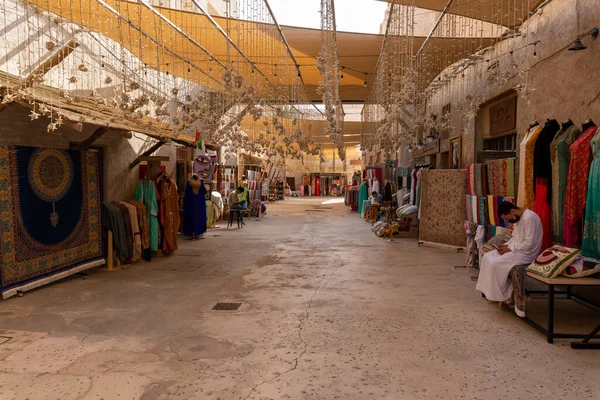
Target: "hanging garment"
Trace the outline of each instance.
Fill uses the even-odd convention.
[[[207,221],[206,226],[209,228],[213,228],[216,224],[216,218],[215,207],[212,201],[207,199],[206,204],[206,209]],[[252,202],[253,202],[258,200],[252,200]]]
[[[128,249],[126,229],[120,209],[111,203],[104,203],[104,216],[105,214],[104,223],[105,227],[113,233],[113,245],[117,255],[121,263],[125,263],[129,258]]]
[[[179,204],[179,197],[177,187],[174,183],[167,180],[162,184],[161,205],[161,212],[162,224],[164,228],[163,237],[163,245],[162,250],[167,254],[177,250],[177,237],[180,223]]]
[[[321,181],[320,177],[317,177],[315,180],[315,195],[317,196],[321,196]]]
[[[211,200],[215,207],[215,216],[216,220],[219,220],[223,214],[224,210],[224,202],[222,196],[219,192],[215,191],[211,191]],[[267,193],[266,197],[268,197],[268,184],[267,187]]]
[[[417,184],[417,180],[416,176],[419,169],[415,168],[416,169],[413,169],[411,174],[410,193],[410,204],[415,205],[416,205],[416,200]]]
[[[390,182],[387,182],[384,187],[383,192],[383,202],[391,202],[393,201],[392,192],[392,186]]]
[[[133,253],[131,258],[131,262],[136,262],[141,258],[142,254],[142,245],[140,233],[140,229],[138,219],[136,207],[130,204],[125,202],[119,203],[127,208],[131,222],[132,231],[133,239]]]
[[[371,192],[375,191],[376,192],[379,194],[381,193],[380,190],[380,184],[378,179],[376,177],[373,181],[372,188]]]
[[[135,200],[145,205],[148,213],[149,237],[150,247],[151,251],[157,251],[159,240],[158,234],[159,230],[158,215],[159,208],[156,193],[156,187],[154,182],[149,180],[141,180],[136,187]]]
[[[131,261],[134,255],[134,235],[131,217],[128,208],[124,205],[118,202],[112,202],[113,205],[118,208],[124,223],[125,231],[125,238],[127,245],[127,257],[126,261]]]
[[[552,246],[551,198],[552,192],[550,146],[561,127],[556,120],[549,120],[541,131],[535,144],[534,155],[535,200],[535,210],[541,220],[543,228],[543,236],[542,247],[545,249]]]
[[[579,136],[581,132],[580,129],[573,125],[565,130],[563,135],[557,136],[551,145],[552,169],[552,177],[553,181],[552,194],[552,202],[553,242],[564,244],[563,234],[564,222],[564,206],[570,162],[570,153],[569,148]],[[554,146],[556,149],[556,154],[552,154]]]
[[[363,211],[363,202],[368,199],[368,186],[366,181],[363,181],[363,182],[360,187],[359,195],[358,199],[357,210],[360,215],[362,215]]]
[[[564,227],[563,233],[565,246],[573,248],[579,242],[582,230],[582,221],[586,205],[590,167],[592,160],[592,152],[590,143],[596,132],[597,127],[593,126],[584,131],[582,135],[571,145],[569,149],[571,157],[565,198]]]
[[[594,158],[591,165],[589,177],[586,208],[583,239],[582,246],[582,252],[583,256],[600,260],[600,128],[595,135],[591,142],[591,147]]]
[[[515,265],[528,264],[534,261],[541,251],[542,241],[542,225],[540,220],[536,213],[530,210],[525,210],[519,222],[515,223],[512,237],[506,244],[512,250],[502,256],[496,249],[485,254],[482,259],[479,276],[476,289],[484,294],[488,300],[495,301],[506,301],[512,296],[513,286],[510,276],[510,272]]]
[[[519,179],[518,202],[518,206],[528,208],[533,210],[535,206],[534,179],[534,160],[535,144],[539,135],[542,130],[542,126],[536,125],[530,129],[520,144],[519,165]]]
[[[204,234],[206,230],[207,219],[206,192],[204,185],[202,185],[200,180],[190,179],[187,184],[184,200],[184,222],[183,220],[184,235],[188,237],[200,236]]]
[[[145,205],[132,199],[130,202],[136,209],[138,220],[139,227],[140,231],[141,245],[143,250],[149,249],[150,245],[149,231],[148,222],[148,216],[147,211]]]

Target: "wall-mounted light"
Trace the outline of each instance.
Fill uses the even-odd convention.
[[[417,147],[418,149],[422,149],[423,147],[423,145],[422,141],[420,141],[417,143]]]
[[[409,144],[407,148],[407,151],[410,153],[412,153],[414,149],[412,145]]]
[[[587,47],[581,42],[581,38],[586,35],[589,34],[595,39],[599,36],[599,32],[598,28],[593,28],[593,29],[584,35],[578,37],[568,49],[570,51],[576,51],[585,50]]]
[[[426,142],[429,143],[433,143],[435,139],[435,136],[430,132],[426,138]]]

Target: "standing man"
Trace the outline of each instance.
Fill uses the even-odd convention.
[[[509,202],[502,202],[497,209],[501,218],[514,225],[512,237],[506,244],[495,246],[495,250],[486,253],[483,257],[476,289],[484,294],[489,301],[503,302],[511,299],[513,292],[513,284],[510,274],[513,267],[517,265],[531,264],[540,253],[542,244],[543,230],[540,218],[536,213],[528,209],[519,207]],[[520,316],[524,317],[524,311],[521,305],[515,305],[515,312]]]

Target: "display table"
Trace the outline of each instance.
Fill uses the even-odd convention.
[[[548,290],[542,291],[531,291],[527,290],[527,294],[547,294],[548,317],[546,329],[527,317],[523,318],[526,322],[545,335],[548,343],[553,343],[555,338],[578,339],[583,339],[583,342],[575,342],[571,343],[571,348],[582,349],[600,349],[600,343],[590,343],[590,339],[599,339],[600,325],[593,330],[589,334],[557,333],[554,332],[555,310],[554,304],[556,295],[564,295],[566,299],[572,299],[598,310],[598,307],[588,302],[576,295],[572,293],[572,287],[593,286],[600,286],[600,279],[587,277],[581,278],[575,278],[559,277],[551,279],[545,278],[527,271],[526,276],[535,280],[548,286]],[[557,285],[566,287],[566,292],[560,292],[554,289]]]

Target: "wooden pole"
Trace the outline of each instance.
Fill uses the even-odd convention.
[[[108,247],[107,264],[107,268],[110,272],[114,271],[114,266],[113,245],[113,233],[109,229],[108,234],[108,239],[107,237],[108,243]]]
[[[76,40],[72,39],[68,42],[50,57],[50,58],[43,62],[28,75],[19,85],[12,89],[12,91],[16,91],[30,87],[34,84],[36,79],[40,76],[42,76],[55,66],[59,64],[79,46],[79,44]]]
[[[161,141],[160,141],[155,144],[149,149],[143,153],[133,161],[129,164],[129,169],[132,169],[142,161],[141,158],[149,156],[156,151],[166,143],[167,142]]]

